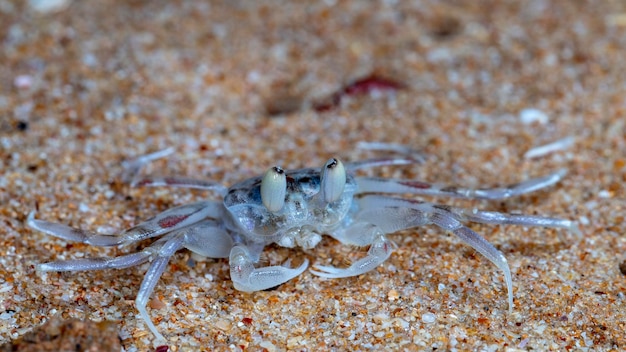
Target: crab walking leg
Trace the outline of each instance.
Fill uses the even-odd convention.
[[[214,191],[221,195],[225,195],[227,191],[226,187],[214,181],[202,180],[187,177],[177,176],[149,176],[141,178],[136,178],[131,182],[131,186],[136,187],[162,187],[160,186],[183,188],[196,189]]]
[[[56,237],[72,241],[90,244],[98,246],[111,246],[130,243],[140,241],[148,238],[157,237],[195,223],[207,217],[219,218],[221,215],[221,203],[213,201],[203,201],[184,205],[167,210],[162,213],[116,235],[102,235],[94,232],[77,229],[61,224],[40,220],[34,219],[34,213],[29,214],[27,221],[27,225],[33,229],[37,230]]]
[[[105,257],[97,258],[87,258],[71,260],[64,260],[45,263],[37,264],[36,269],[40,271],[46,272],[57,271],[55,272],[68,271],[84,271],[93,270],[116,269],[123,269],[139,265],[145,263],[150,259],[151,253],[148,251],[143,251],[122,256],[110,258]]]
[[[465,226],[455,219],[442,213],[435,212],[430,217],[433,224],[443,229],[453,233],[492,262],[498,268],[503,271],[507,288],[509,311],[512,312],[513,308],[513,292],[512,277],[506,257],[489,242],[477,233]]]
[[[152,250],[151,256],[153,259],[148,270],[145,275],[138,292],[135,302],[136,307],[145,323],[158,340],[166,340],[159,332],[153,323],[146,309],[148,300],[156,285],[159,279],[165,270],[168,262],[173,254],[184,246],[185,234],[184,230],[170,235],[156,242],[153,247],[149,247],[145,250]]]
[[[168,148],[163,150],[123,162],[124,171],[122,175],[122,180],[134,187],[159,187],[163,186],[172,187],[197,189],[214,191],[222,195],[226,194],[227,188],[217,182],[181,176],[149,176],[141,177],[139,174],[143,166],[154,160],[168,156],[174,152],[174,148]]]
[[[200,221],[209,217],[218,219],[222,216],[222,207],[220,203],[216,201],[201,201],[172,208],[161,213],[141,223],[136,226],[121,233],[119,236],[123,238],[123,243],[130,243],[162,235],[182,228]]]
[[[429,224],[428,219],[417,215],[416,210],[421,214],[435,212],[440,212],[459,221],[466,221],[486,224],[509,225],[531,226],[551,228],[562,228],[580,235],[580,231],[574,221],[563,219],[522,214],[510,214],[492,211],[471,210],[443,205],[437,205],[421,201],[377,195],[369,195],[359,198],[359,204],[363,210],[358,217],[368,218],[366,214],[374,213],[379,210],[390,219],[379,225],[387,232],[394,232],[413,227]],[[390,211],[389,208],[404,208],[407,214],[403,214],[401,210]],[[382,219],[382,215],[375,217]]]
[[[581,238],[582,234],[575,221],[564,219],[521,214],[509,214],[491,211],[470,210],[466,209],[440,206],[440,208],[445,209],[458,216],[458,220],[464,220],[472,222],[488,224],[520,225],[525,226],[537,226],[551,228],[562,228],[572,232],[577,236]]]
[[[351,225],[344,230],[336,232],[330,235],[345,244],[364,246],[365,245],[370,245],[367,255],[353,263],[347,268],[338,268],[331,266],[325,266],[316,264],[312,267],[318,270],[310,270],[311,273],[318,276],[328,278],[340,278],[356,276],[366,273],[374,269],[387,260],[396,247],[394,243],[386,238],[384,234],[379,227],[367,222],[358,222]]]
[[[113,235],[103,235],[90,231],[73,228],[62,224],[40,220],[34,218],[35,213],[33,210],[27,217],[26,225],[30,228],[52,236],[75,242],[79,242],[97,246],[114,246],[121,243],[121,238]]]
[[[290,268],[283,266],[272,266],[259,268],[255,268],[252,258],[258,257],[258,255],[252,255],[249,251],[249,247],[240,244],[234,246],[231,251],[229,259],[231,279],[235,288],[240,291],[251,292],[268,289],[279,285],[288,281],[301,274],[308,266],[309,262],[306,258],[303,263],[297,268]]]
[[[444,208],[440,208],[428,203],[376,196],[369,196],[359,200],[363,210],[358,213],[357,219],[366,219],[377,224],[385,231],[396,231],[429,224],[433,224],[445,230],[453,233],[492,262],[498,268],[503,271],[507,288],[509,308],[512,312],[513,306],[512,276],[507,260],[502,253],[480,235],[463,225],[456,215]]]
[[[354,171],[367,168],[371,168],[385,166],[391,166],[408,165],[420,163],[420,161],[407,158],[388,157],[386,158],[382,158],[368,159],[359,161],[351,162],[345,164],[346,169],[350,172],[354,172]]]
[[[572,220],[520,214],[508,214],[490,211],[469,210],[465,209],[432,204],[419,201],[375,195],[368,195],[358,200],[362,210],[357,214],[356,219],[366,219],[375,223],[386,232],[394,232],[414,227],[432,224],[454,233],[465,242],[482,254],[504,272],[508,292],[509,306],[511,310],[513,306],[512,287],[512,280],[507,261],[504,255],[478,234],[461,224],[462,221],[468,221],[489,224],[521,225],[526,226],[539,226],[551,228],[563,228],[571,231],[581,237],[581,232]]]
[[[214,258],[226,258],[232,246],[232,240],[228,233],[221,228],[215,220],[205,220],[169,234],[155,242],[140,252],[112,258],[107,257],[57,261],[37,265],[37,270],[46,272],[55,271],[79,271],[113,269],[121,269],[136,266],[152,260],[149,268],[144,277],[135,302],[137,308],[148,327],[158,339],[164,339],[151,321],[146,309],[147,301],[160,277],[164,271],[171,256],[178,250],[184,247],[202,255]]]
[[[171,147],[163,150],[152,153],[128,160],[122,162],[122,166],[124,169],[122,176],[122,180],[125,182],[133,183],[135,178],[137,178],[141,169],[144,166],[150,162],[171,155],[175,150]]]
[[[363,150],[374,151],[383,151],[396,153],[402,155],[410,156],[414,160],[420,163],[425,161],[424,155],[420,152],[406,145],[401,144],[378,142],[360,142],[356,144],[356,148]]]
[[[479,199],[503,199],[531,192],[550,186],[560,181],[565,175],[567,171],[563,169],[554,173],[541,177],[531,179],[515,184],[500,188],[482,189],[470,189],[437,185],[411,180],[399,180],[371,177],[357,177],[358,191],[356,192],[360,194],[369,193],[405,193],[434,196],[443,196],[460,198]]]

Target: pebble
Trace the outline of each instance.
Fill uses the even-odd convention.
[[[435,322],[436,320],[436,315],[432,313],[424,313],[421,318],[423,323],[427,324],[431,324]]]

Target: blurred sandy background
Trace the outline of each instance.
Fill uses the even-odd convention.
[[[174,257],[152,296],[150,315],[168,339],[169,351],[208,350],[252,351],[375,350],[620,350],[626,348],[626,243],[624,219],[626,204],[626,5],[619,1],[435,1],[213,2],[191,1],[52,1],[0,1],[0,343],[28,346],[27,341],[12,342],[50,319],[112,321],[113,330],[87,325],[82,332],[97,343],[118,343],[127,351],[154,351],[153,337],[139,318],[133,303],[146,266],[118,271],[39,275],[33,268],[36,262],[88,256],[119,255],[141,248],[98,249],[54,239],[22,227],[27,213],[39,204],[39,218],[108,233],[131,226],[167,208],[214,195],[209,193],[166,189],[130,189],[119,182],[121,160],[171,146],[177,151],[174,157],[152,164],[150,172],[208,178],[230,184],[279,164],[285,167],[320,166],[332,155],[349,161],[373,155],[354,149],[359,140],[403,143],[428,155],[424,165],[373,170],[373,174],[476,187],[508,184],[565,168],[570,172],[564,181],[544,191],[502,202],[436,201],[465,207],[556,216],[579,221],[584,238],[562,231],[504,226],[471,225],[506,254],[514,277],[515,312],[509,315],[501,272],[461,241],[429,226],[391,236],[400,248],[376,271],[351,279],[325,280],[306,273],[272,291],[245,294],[232,289],[226,260],[199,260],[183,250]],[[344,266],[359,253],[329,238],[312,251],[267,248],[264,264],[280,264],[288,258]],[[574,143],[569,148],[532,159],[523,157],[530,149],[570,137]],[[58,330],[41,334],[53,346],[60,341]],[[368,85],[349,86],[369,77]]]

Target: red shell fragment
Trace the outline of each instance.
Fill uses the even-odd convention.
[[[376,91],[395,91],[400,90],[405,88],[403,84],[390,79],[385,78],[372,75],[365,78],[356,81],[350,84],[344,88],[344,95],[350,96],[359,95],[369,94]]]
[[[339,105],[339,104],[344,96],[356,96],[370,94],[376,92],[391,92],[404,89],[407,87],[402,83],[397,81],[372,74],[363,78],[357,80],[347,85],[342,89],[335,93],[329,98],[314,105],[314,109],[319,112],[327,111]]]

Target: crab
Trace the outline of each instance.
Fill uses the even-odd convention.
[[[302,274],[310,266],[307,258],[297,268],[286,265],[257,267],[263,249],[272,243],[282,247],[312,249],[327,235],[343,244],[369,248],[364,256],[345,268],[315,264],[309,272],[323,278],[347,278],[367,273],[387,260],[396,246],[386,235],[403,230],[431,224],[455,235],[484,256],[503,272],[507,290],[509,311],[513,309],[512,277],[506,257],[484,238],[463,223],[468,222],[561,228],[579,233],[577,225],[571,220],[531,215],[515,214],[460,208],[430,203],[416,199],[395,197],[384,194],[407,194],[475,199],[502,199],[542,189],[560,181],[567,172],[563,170],[502,188],[471,189],[441,186],[417,181],[360,176],[354,174],[357,170],[388,165],[404,165],[419,162],[419,158],[398,156],[364,160],[344,164],[338,158],[331,158],[320,168],[283,169],[277,166],[269,168],[265,174],[244,180],[227,188],[215,182],[182,177],[140,177],[140,169],[153,160],[170,154],[174,150],[168,149],[124,162],[125,173],[123,179],[133,186],[166,186],[212,190],[222,197],[218,200],[204,200],[172,208],[115,235],[106,235],[36,219],[32,211],[25,222],[31,228],[62,239],[98,246],[126,245],[154,237],[161,237],[142,251],[116,257],[74,259],[37,264],[37,270],[45,272],[77,271],[128,268],[151,262],[136,296],[135,305],[141,317],[158,340],[166,340],[151,320],[146,308],[148,300],[172,255],[183,247],[206,258],[229,258],[231,280],[237,290],[248,292],[264,290],[278,286]],[[370,144],[370,149],[382,148],[402,153],[405,149],[387,144]]]

